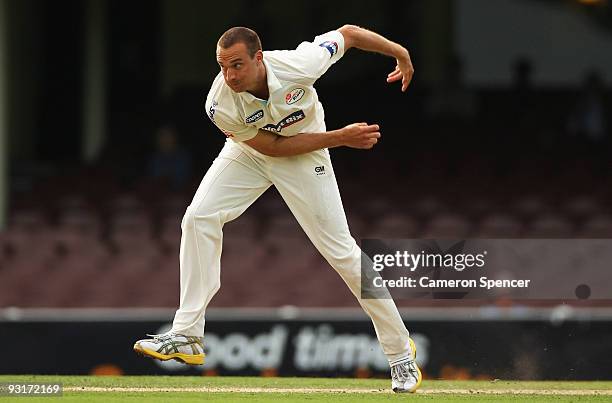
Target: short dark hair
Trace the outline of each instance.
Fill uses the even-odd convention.
[[[247,49],[249,55],[252,59],[256,52],[262,49],[260,38],[256,32],[246,27],[233,27],[223,33],[218,42],[218,46],[224,49],[226,49],[238,43],[244,43]]]

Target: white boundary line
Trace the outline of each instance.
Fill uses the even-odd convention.
[[[97,392],[101,393],[116,392],[120,392],[127,393],[131,392],[164,393],[182,393],[186,392],[197,393],[268,393],[272,394],[279,393],[338,393],[373,394],[392,394],[393,392],[389,389],[358,389],[326,388],[268,388],[242,387],[220,387],[156,388],[118,387],[64,387],[63,392]],[[556,389],[455,389],[423,389],[417,391],[417,394],[449,394],[472,395],[478,394],[487,395],[543,395],[584,396],[594,396],[598,395],[607,396],[612,396],[612,390],[595,389],[591,390],[587,389],[583,390],[577,389],[572,390]]]

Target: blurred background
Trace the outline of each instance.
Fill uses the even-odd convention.
[[[179,299],[178,256],[181,218],[208,166],[222,147],[225,137],[207,118],[201,105],[218,70],[215,54],[216,39],[230,26],[243,25],[258,31],[265,49],[289,49],[348,22],[369,28],[409,48],[416,72],[407,94],[384,81],[395,62],[383,56],[352,50],[316,84],[330,130],[361,120],[381,125],[383,138],[372,152],[335,148],[331,155],[354,238],[612,238],[611,136],[612,6],[608,0],[476,0],[354,1],[347,3],[237,0],[229,4],[190,0],[0,0],[0,333],[29,345],[49,336],[47,359],[30,363],[11,356],[0,364],[1,373],[169,373],[380,376],[386,371],[371,325],[342,281],[313,248],[275,190],[270,188],[243,216],[225,227],[221,289],[212,302],[207,324],[209,360],[204,369],[155,363],[132,357],[131,342],[169,322]],[[595,343],[612,328],[612,301],[497,301],[398,301],[409,329],[413,330],[427,376],[445,378],[610,379],[612,363],[603,353],[612,347]],[[61,351],[90,343],[98,339],[99,352],[66,359]]]

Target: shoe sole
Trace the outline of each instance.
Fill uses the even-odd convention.
[[[133,348],[136,353],[140,355],[156,359],[162,361],[167,361],[173,359],[180,362],[190,365],[202,365],[204,361],[205,354],[192,355],[180,353],[167,354],[169,355],[159,353],[155,351],[144,348],[138,343],[135,343]]]
[[[411,338],[409,338],[409,342],[413,353],[413,359],[415,360],[415,364],[418,374],[418,381],[414,387],[410,389],[399,389],[395,388],[392,390],[396,393],[415,393],[418,388],[420,387],[422,380],[422,374],[419,367],[416,364],[417,351],[416,346],[414,342]]]

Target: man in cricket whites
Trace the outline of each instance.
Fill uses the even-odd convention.
[[[216,58],[221,70],[215,79],[206,99],[205,108],[210,119],[228,137],[225,145],[204,177],[183,218],[180,254],[180,304],[169,332],[136,342],[134,348],[138,353],[162,360],[175,359],[191,364],[202,364],[204,359],[203,342],[205,309],[220,286],[220,264],[223,224],[237,218],[271,185],[275,186],[305,232],[318,250],[343,279],[371,319],[381,346],[390,363],[393,391],[398,392],[415,392],[421,383],[422,375],[415,362],[416,350],[393,300],[389,298],[361,299],[361,251],[349,231],[328,149],[344,146],[360,149],[371,149],[380,137],[379,125],[361,122],[328,132],[324,120],[324,111],[313,84],[352,47],[388,56],[396,59],[396,67],[387,77],[387,83],[401,81],[401,91],[406,91],[414,72],[408,51],[402,46],[366,29],[352,25],[345,25],[340,28],[315,37],[312,42],[303,42],[294,50],[263,51],[258,35],[248,28],[234,27],[225,32],[217,43]]]

